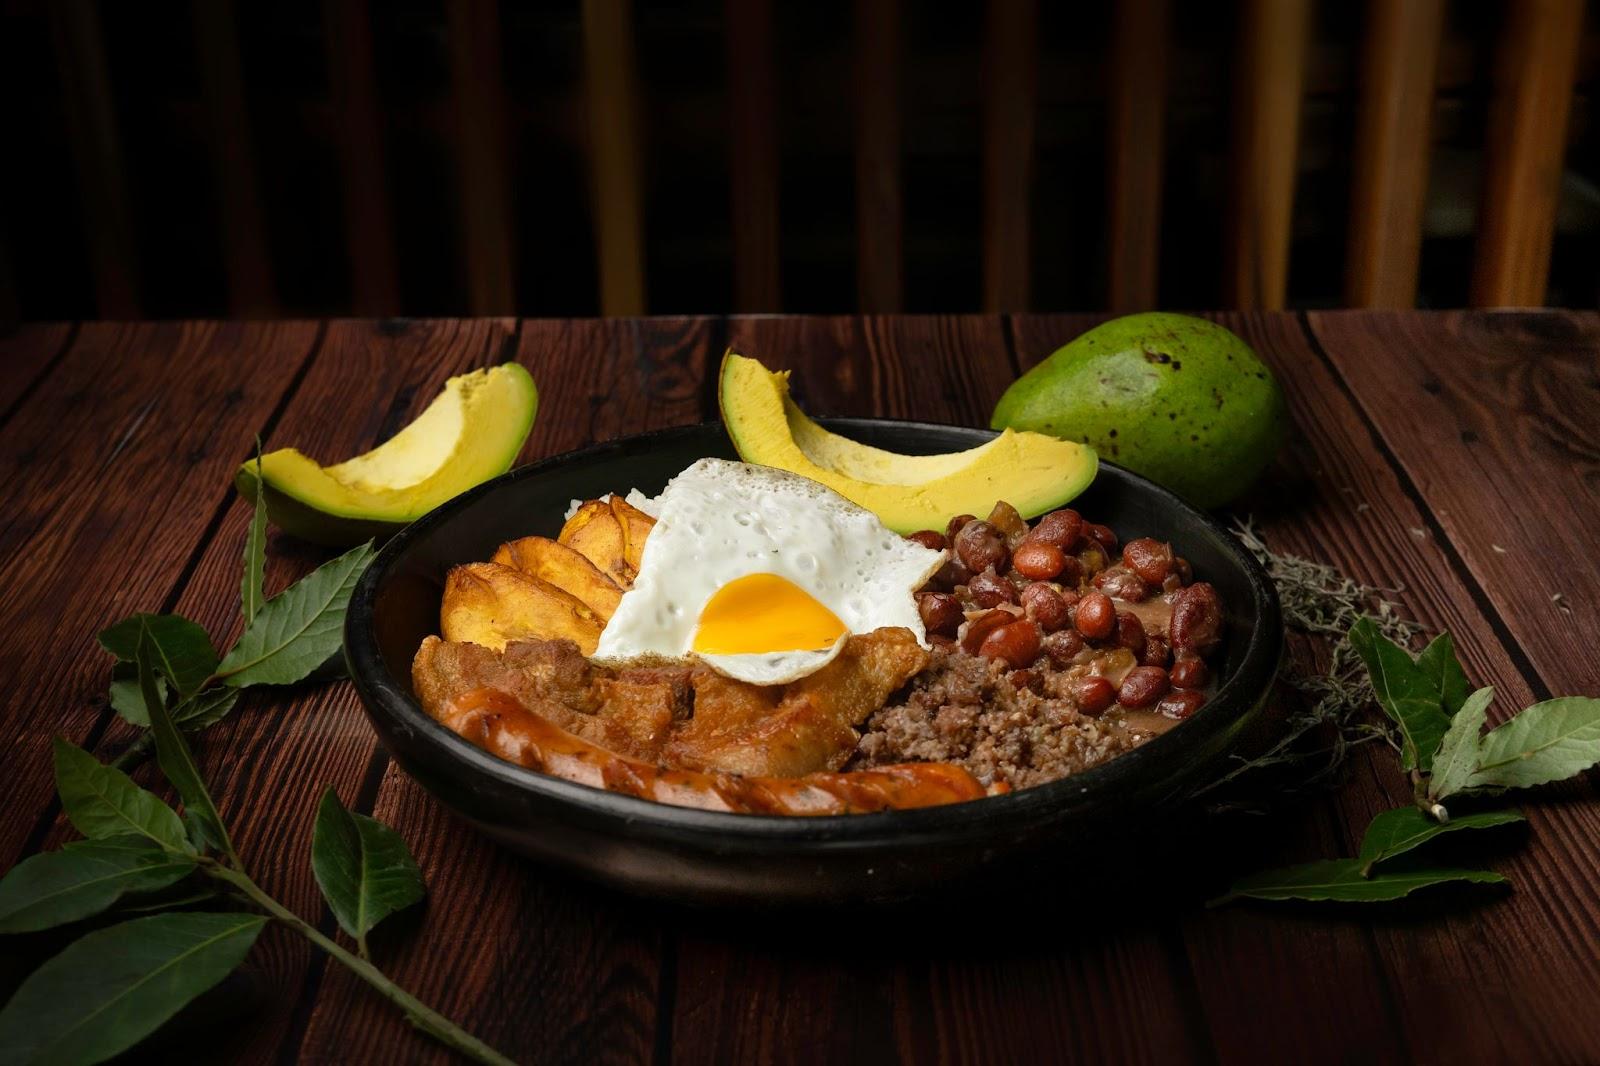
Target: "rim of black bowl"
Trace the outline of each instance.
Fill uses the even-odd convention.
[[[346,617],[344,646],[353,683],[369,711],[380,711],[428,739],[462,768],[551,799],[569,803],[636,829],[643,825],[671,833],[714,834],[719,846],[775,841],[851,846],[912,837],[923,831],[946,833],[964,826],[992,826],[997,819],[1037,812],[1096,794],[1105,799],[1138,782],[1147,765],[1169,752],[1227,731],[1252,709],[1276,675],[1283,639],[1281,610],[1275,588],[1262,566],[1224,525],[1167,489],[1115,463],[1099,460],[1158,497],[1163,505],[1186,513],[1211,531],[1247,574],[1257,615],[1238,667],[1217,693],[1190,718],[1144,744],[1101,765],[1049,783],[981,799],[933,807],[828,816],[791,816],[730,813],[675,806],[586,786],[519,766],[472,744],[428,715],[410,693],[409,684],[388,673],[378,647],[374,622],[375,591],[389,568],[411,543],[473,501],[506,485],[562,465],[643,443],[660,442],[722,429],[722,423],[710,421],[619,438],[556,455],[512,470],[456,496],[398,532],[380,550],[354,589]],[[818,418],[820,424],[844,432],[889,427],[971,435],[975,446],[997,435],[995,431],[954,424],[880,418]]]

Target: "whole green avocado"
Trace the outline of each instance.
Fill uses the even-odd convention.
[[[1091,444],[1100,455],[1164,485],[1197,505],[1210,508],[1227,502],[1243,492],[1272,461],[1283,438],[1286,417],[1283,396],[1272,373],[1245,342],[1221,325],[1186,315],[1154,312],[1130,315],[1103,323],[1074,339],[1014,382],[998,401],[990,426],[1030,430]]]

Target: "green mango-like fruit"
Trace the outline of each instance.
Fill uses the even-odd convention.
[[[1241,338],[1214,322],[1178,314],[1151,312],[1116,318],[1078,336],[1014,382],[999,400],[990,423],[993,427],[1035,431],[1092,445],[1102,457],[1144,475],[1203,507],[1220,506],[1242,493],[1272,461],[1283,438],[1286,416],[1282,393],[1270,370]]]

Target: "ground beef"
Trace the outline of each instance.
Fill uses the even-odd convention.
[[[1115,669],[1118,663],[1106,657],[1057,670],[1044,661],[1027,671],[1015,671],[1002,662],[968,654],[957,648],[935,648],[930,665],[869,719],[849,770],[906,762],[937,761],[960,764],[986,785],[1001,781],[1017,788],[1031,787],[1099,765],[1144,743],[1161,728],[1152,715],[1132,715],[1114,707],[1098,718],[1081,713],[1066,688],[1070,678]]]

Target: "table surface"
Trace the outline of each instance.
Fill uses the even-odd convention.
[[[617,896],[506,853],[460,825],[381,751],[348,683],[247,695],[234,715],[197,739],[197,753],[249,865],[272,892],[331,931],[307,861],[313,810],[324,787],[397,828],[419,857],[431,902],[374,941],[378,963],[423,998],[514,1057],[527,1061],[1300,1061],[1600,1061],[1600,774],[1551,788],[1526,805],[1529,826],[1493,859],[1515,890],[1453,892],[1389,910],[1203,909],[1180,882],[1165,905],[1125,908],[1062,888],[1057,909],[974,919],[967,933],[918,944],[875,937],[872,915],[752,919],[683,911]],[[417,321],[95,323],[27,326],[0,340],[0,624],[11,637],[0,657],[0,773],[9,812],[0,822],[0,869],[69,837],[52,790],[48,743],[57,732],[109,759],[133,736],[105,703],[110,662],[93,644],[96,630],[134,611],[180,611],[222,640],[238,634],[238,568],[248,513],[228,484],[256,436],[332,461],[370,448],[413,416],[451,374],[514,357],[534,373],[542,404],[524,461],[633,432],[717,417],[713,371],[728,344],[793,370],[808,411],[981,424],[1014,376],[1096,321],[1083,315]],[[1599,694],[1600,316],[1587,313],[1342,313],[1217,315],[1273,364],[1288,394],[1295,429],[1266,487],[1247,501],[1271,547],[1326,561],[1394,595],[1430,631],[1451,630],[1473,682],[1496,686],[1498,716],[1552,694]],[[232,1019],[205,1032],[208,1050],[229,1061],[420,1061],[446,1058],[361,985],[290,934],[271,930],[227,993]],[[1350,853],[1374,813],[1406,802],[1408,789],[1391,755],[1359,748],[1338,788],[1230,830],[1246,864],[1263,866]],[[274,534],[267,582],[276,590],[326,556]],[[8,985],[59,942],[28,939],[0,967]]]

